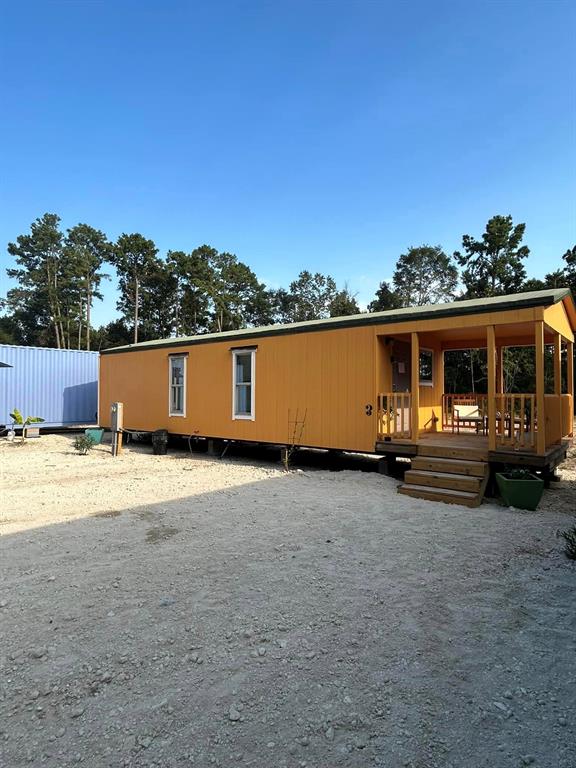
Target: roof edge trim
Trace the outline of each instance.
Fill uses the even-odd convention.
[[[506,311],[519,308],[527,308],[553,305],[573,296],[569,288],[548,290],[530,294],[512,294],[508,300],[493,302],[468,304],[457,302],[447,304],[422,307],[415,307],[409,312],[398,315],[396,311],[377,313],[368,313],[305,323],[288,324],[261,328],[250,328],[215,334],[210,334],[161,340],[117,347],[101,351],[101,355],[120,354],[166,348],[183,347],[214,343],[233,341],[238,342],[242,339],[262,338],[356,327],[409,323],[429,317],[433,319]]]

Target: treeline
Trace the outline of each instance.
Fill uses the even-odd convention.
[[[8,276],[17,281],[16,287],[10,289],[2,303],[3,315],[0,319],[0,342],[79,349],[99,349],[120,344],[172,336],[201,334],[276,323],[293,322],[360,312],[357,302],[345,286],[338,290],[333,277],[302,271],[287,289],[268,289],[249,267],[232,254],[203,245],[190,252],[170,250],[162,259],[154,242],[138,233],[122,235],[112,243],[103,232],[86,224],[79,224],[63,233],[60,228],[60,218],[54,214],[46,214],[31,224],[30,231],[8,244],[8,253],[14,257],[15,265],[7,270]],[[102,299],[102,282],[111,278],[106,270],[108,265],[115,269],[120,297],[117,306],[120,318],[96,329],[91,326],[91,311],[94,301]]]
[[[360,313],[357,301],[346,285],[339,287],[331,276],[303,270],[287,288],[271,289],[261,282],[251,268],[233,254],[203,245],[189,252],[170,249],[162,258],[154,242],[138,233],[122,234],[114,243],[101,231],[83,223],[62,232],[58,215],[48,213],[32,223],[29,231],[7,245],[15,264],[6,273],[17,282],[1,302],[0,342],[77,349],[100,349],[126,343],[166,337],[207,333],[264,325],[311,320]],[[525,266],[530,250],[523,242],[526,224],[514,224],[510,216],[494,216],[479,240],[467,234],[462,237],[462,250],[448,256],[440,246],[411,247],[398,258],[391,282],[382,281],[368,312],[468,298],[478,298],[566,285],[576,293],[576,246],[557,259],[556,269],[542,280],[528,279]],[[101,288],[112,266],[118,278],[118,319],[94,329],[90,315],[95,301],[102,299]]]

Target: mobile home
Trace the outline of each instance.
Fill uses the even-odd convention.
[[[383,454],[391,456],[429,457],[452,462],[445,474],[464,474],[462,461],[479,462],[485,472],[490,464],[517,463],[550,471],[564,456],[573,428],[573,350],[576,308],[569,290],[557,289],[306,322],[139,343],[103,351],[100,362],[100,408],[104,423],[114,401],[124,402],[124,427],[140,432],[164,428],[173,434]],[[444,352],[457,349],[486,349],[488,381],[485,394],[446,392],[444,377]],[[535,349],[536,372],[533,392],[504,392],[503,349],[528,345]],[[477,504],[482,484],[470,491],[425,486],[409,481],[402,491],[414,495]],[[545,392],[544,362],[546,345],[553,346],[554,391]]]

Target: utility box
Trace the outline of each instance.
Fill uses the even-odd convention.
[[[112,404],[111,409],[111,430],[114,432],[118,432],[123,430],[123,403],[117,402]]]

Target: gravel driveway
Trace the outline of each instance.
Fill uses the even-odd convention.
[[[373,473],[308,469],[283,472],[279,465],[236,458],[220,460],[179,452],[156,458],[146,446],[129,449],[114,460],[105,445],[83,458],[72,451],[70,437],[46,436],[23,446],[0,444],[0,766],[151,767],[205,766],[447,768],[506,767],[572,768],[576,766],[576,563],[565,559],[556,531],[574,524],[576,483],[573,473],[546,495],[541,512],[519,512],[487,503],[473,510],[399,496],[393,479]]]

